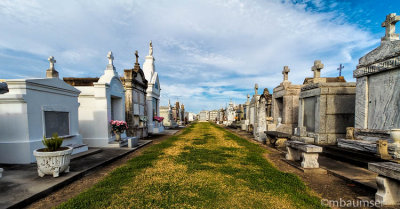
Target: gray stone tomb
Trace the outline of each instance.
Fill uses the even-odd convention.
[[[298,127],[296,129],[292,139],[314,144],[336,144],[338,138],[346,136],[346,127],[352,126],[354,123],[355,82],[346,82],[343,77],[320,77],[320,71],[324,66],[321,61],[316,60],[312,69],[314,76],[313,78],[306,78],[301,89],[299,97]]]

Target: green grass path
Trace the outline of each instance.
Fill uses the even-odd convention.
[[[320,199],[312,195],[309,190],[297,176],[277,170],[263,157],[265,150],[261,147],[237,136],[215,125],[208,123],[196,123],[187,128],[179,135],[171,137],[144,150],[143,154],[129,160],[127,164],[115,170],[99,183],[59,206],[58,208],[323,208],[320,203]]]

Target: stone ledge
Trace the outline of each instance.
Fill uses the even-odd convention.
[[[378,163],[368,163],[368,169],[379,174],[380,175],[394,179],[399,180],[400,180],[400,164],[391,162],[382,162]]]

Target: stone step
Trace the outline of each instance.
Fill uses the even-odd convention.
[[[323,146],[323,150],[322,155],[326,156],[333,159],[348,163],[365,168],[368,168],[368,163],[371,162],[381,162],[386,161],[381,159],[377,156],[372,153],[370,153],[343,148],[342,148],[335,146]]]

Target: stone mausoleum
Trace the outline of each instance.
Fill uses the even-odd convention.
[[[298,115],[299,107],[298,109],[299,101],[299,97],[302,85],[295,85],[291,83],[288,79],[288,75],[290,71],[289,66],[284,66],[282,73],[283,75],[283,82],[278,86],[273,89],[272,116],[274,120],[274,124],[276,124],[276,131],[287,134],[293,134],[294,128],[297,127],[298,119]]]
[[[125,91],[125,115],[126,121],[128,125],[128,129],[126,133],[128,137],[133,137],[142,138],[147,137],[148,133],[147,124],[147,116],[146,95],[146,91],[148,83],[146,79],[138,61],[139,56],[137,50],[135,54],[136,58],[136,61],[133,69],[124,69],[124,77],[120,78],[124,87]]]
[[[318,60],[316,60],[312,69],[315,75],[311,78],[306,78],[301,89],[299,97],[299,105],[298,126],[292,139],[299,140],[307,143],[318,144],[336,144],[337,138],[346,136],[346,127],[353,126],[354,122],[355,88],[356,84],[353,82],[346,82],[343,76],[335,77],[320,77],[320,72],[324,65]]]

